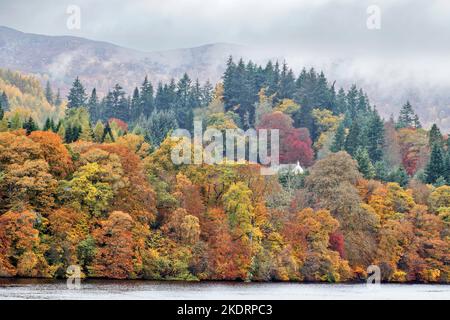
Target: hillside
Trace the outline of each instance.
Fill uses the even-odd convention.
[[[42,125],[48,117],[57,119],[63,116],[64,105],[57,107],[49,104],[45,97],[44,91],[38,79],[32,76],[25,75],[14,71],[0,69],[0,93],[6,93],[8,101],[8,107],[6,111],[6,116],[12,118],[14,114],[19,113],[22,121],[24,121],[30,116],[37,121],[39,125]]]
[[[194,78],[214,81],[218,80],[224,69],[226,59],[231,54],[239,54],[240,47],[228,44],[218,44],[208,45],[192,48],[147,53],[125,48],[108,43],[67,36],[48,36],[24,33],[5,27],[0,27],[0,68],[16,70],[37,75],[43,80],[50,79],[54,86],[61,88],[64,94],[72,83],[75,77],[80,76],[83,80],[87,87],[95,87],[101,92],[106,92],[119,78],[125,88],[130,90],[147,75],[152,82],[166,81],[173,77],[177,78],[187,71]]]
[[[297,74],[304,67],[314,67],[325,72],[330,80],[347,89],[354,83],[365,88],[370,98],[377,106],[382,116],[387,119],[392,112],[396,116],[402,106],[408,99],[417,111],[425,127],[429,127],[435,122],[445,131],[450,131],[449,86],[445,79],[446,61],[438,61],[428,62],[423,66],[407,61],[366,60],[361,57],[341,58],[330,56],[324,60],[315,55],[309,55],[305,52],[276,52],[276,48],[253,48],[223,43],[211,44],[197,47],[155,52],[143,52],[118,46],[110,43],[69,36],[49,36],[25,33],[9,28],[0,26],[0,68],[15,70],[36,75],[43,85],[48,78],[54,88],[60,88],[65,96],[75,77],[79,76],[88,89],[96,87],[100,94],[104,94],[119,81],[126,91],[131,91],[136,85],[140,85],[144,77],[148,74],[150,82],[168,81],[171,77],[180,78],[185,71],[194,79],[199,78],[202,82],[209,80],[214,83],[219,80],[225,69],[225,64],[229,55],[246,59],[251,57],[258,63],[266,63],[268,59],[288,60]]]

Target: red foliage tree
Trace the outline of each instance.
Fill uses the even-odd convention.
[[[280,145],[280,163],[295,163],[299,160],[302,166],[310,166],[313,161],[314,153],[312,149],[312,141],[306,128],[293,128],[293,120],[287,115],[281,112],[276,112],[264,115],[258,128],[259,129],[279,129]]]
[[[331,249],[338,252],[341,258],[344,258],[344,238],[343,234],[337,231],[330,235],[329,244]]]
[[[97,248],[95,262],[92,268],[93,276],[117,279],[125,279],[134,276],[134,266],[133,262],[134,256],[134,252],[133,248],[134,244],[132,231],[135,224],[129,214],[120,211],[116,211],[111,214],[107,220],[101,222],[101,228],[94,231],[94,239],[96,240]]]

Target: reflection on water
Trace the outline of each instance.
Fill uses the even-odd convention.
[[[379,287],[368,287],[364,284],[315,284],[293,283],[252,283],[230,282],[175,282],[94,280],[83,281],[80,290],[68,290],[65,280],[26,279],[0,279],[0,300],[7,299],[163,299],[234,299],[238,300],[253,299],[383,299],[450,299],[450,285],[398,284],[383,284]]]

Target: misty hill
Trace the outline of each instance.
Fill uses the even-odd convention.
[[[435,121],[445,131],[450,131],[450,81],[443,81],[442,71],[446,68],[437,62],[433,70],[414,70],[414,63],[407,65],[393,61],[389,62],[381,61],[369,68],[370,62],[359,59],[337,59],[332,57],[327,61],[319,61],[317,57],[307,58],[298,53],[286,55],[270,53],[232,44],[218,43],[198,47],[155,52],[143,52],[118,46],[110,43],[69,36],[49,36],[25,33],[9,28],[0,26],[0,68],[6,68],[36,75],[42,82],[49,79],[54,87],[60,87],[64,96],[76,76],[80,76],[87,88],[96,87],[100,93],[105,93],[118,81],[129,93],[147,74],[152,82],[167,81],[172,77],[179,78],[185,72],[189,73],[190,77],[202,81],[209,80],[214,83],[220,79],[229,55],[251,59],[264,64],[268,59],[277,58],[281,61],[285,58],[298,74],[302,67],[313,67],[324,70],[329,81],[336,81],[336,86],[343,86],[348,89],[354,82],[369,94],[371,101],[375,103],[383,116],[388,118],[391,113],[396,115],[405,101],[409,99],[426,127]]]
[[[25,33],[6,27],[0,27],[0,68],[6,68],[36,75],[42,79],[50,79],[53,85],[60,87],[64,93],[71,85],[75,77],[79,76],[88,88],[95,87],[101,92],[105,92],[119,80],[124,89],[130,90],[140,83],[147,74],[152,82],[167,81],[173,77],[178,78],[185,72],[189,72],[191,77],[214,82],[219,79],[224,69],[224,63],[230,54],[239,55],[242,48],[236,45],[226,44],[218,44],[206,45],[194,48],[181,49],[147,53],[121,47],[113,44],[69,36],[49,36]]]

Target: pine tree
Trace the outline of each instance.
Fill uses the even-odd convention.
[[[444,175],[446,182],[446,183],[450,185],[450,149],[448,149],[445,156],[444,163]]]
[[[321,109],[326,109],[331,110],[330,91],[328,87],[328,82],[323,72],[321,71],[317,77],[317,81],[315,85],[314,96],[314,107],[318,107]]]
[[[223,97],[225,104],[225,111],[228,111],[239,104],[239,93],[240,81],[237,76],[237,72],[236,71],[237,67],[233,60],[231,56],[230,56],[227,62],[227,67],[224,74],[223,79],[223,84],[224,90]]]
[[[334,152],[334,153],[344,150],[346,137],[345,132],[345,127],[343,121],[341,121],[336,131],[330,151]]]
[[[142,103],[139,91],[140,90],[136,87],[133,92],[133,95],[130,104],[130,119],[132,122],[136,122],[143,113],[143,108],[144,104]]]
[[[48,80],[46,84],[45,95],[46,99],[52,106],[54,103],[54,97],[52,89],[49,81]]]
[[[64,134],[65,132],[65,141],[66,143],[70,143],[74,142],[78,140],[82,131],[81,127],[78,125],[73,125],[69,124],[65,129]]]
[[[405,105],[402,106],[397,123],[397,128],[419,128],[421,127],[418,116],[415,113],[409,101],[407,101]]]
[[[357,89],[356,85],[352,85],[346,96],[347,106],[347,110],[349,113],[352,119],[355,119],[357,115],[358,111],[359,101],[359,92]]]
[[[433,124],[429,132],[429,144],[430,148],[436,144],[442,148],[444,146],[444,142],[443,137],[439,129],[436,124]]]
[[[290,68],[289,70],[288,67],[286,63],[283,63],[280,79],[280,84],[279,93],[277,96],[280,100],[285,99],[292,99],[294,95],[296,87],[295,86],[295,80],[293,72]]]
[[[94,88],[91,93],[91,95],[88,102],[88,109],[92,123],[94,123],[98,121],[102,117],[101,112],[99,101],[97,95],[96,88]]]
[[[106,119],[116,118],[128,122],[129,120],[129,108],[128,101],[125,96],[125,93],[120,85],[116,84],[113,90],[107,97],[108,105],[104,106],[106,107],[105,114],[106,112]]]
[[[383,156],[384,136],[384,123],[380,116],[375,108],[371,113],[369,121],[367,125],[366,133],[367,141],[367,149],[370,158],[373,163],[377,162],[381,160]]]
[[[65,127],[64,134],[64,139],[66,143],[70,143],[74,141],[73,138],[73,129],[71,125],[70,124]]]
[[[138,125],[146,131],[148,135],[147,140],[154,146],[159,146],[162,141],[166,138],[168,133],[172,130],[178,128],[176,117],[173,111],[156,111],[148,118],[140,117]]]
[[[360,127],[358,121],[353,121],[348,134],[346,138],[345,145],[345,149],[351,156],[355,155],[357,150],[361,145],[362,136]]]
[[[75,125],[72,129],[72,136],[73,142],[78,141],[82,132],[82,130],[81,126]]]
[[[357,102],[357,113],[364,114],[370,111],[370,107],[367,95],[364,93],[362,89],[359,89],[358,93]]]
[[[343,88],[340,88],[336,96],[336,109],[334,113],[334,114],[338,115],[339,114],[345,114],[348,109],[347,102],[347,98],[345,92]]]
[[[152,84],[148,81],[148,77],[146,76],[142,85],[140,93],[140,102],[141,104],[139,108],[136,108],[137,105],[133,106],[135,111],[133,119],[136,121],[142,112],[148,118],[154,110],[154,90]],[[136,88],[133,95],[133,99],[139,97],[139,90],[136,94]]]
[[[190,98],[192,107],[195,108],[203,107],[202,98],[202,89],[200,83],[198,79],[197,78],[191,90],[191,96]]]
[[[446,170],[444,162],[443,150],[438,144],[434,144],[431,151],[430,158],[425,170],[426,178],[426,182],[432,184],[436,182],[440,177],[446,177]]]
[[[68,108],[76,108],[80,107],[85,106],[87,98],[84,87],[78,77],[77,77],[74,82],[67,98],[68,98]]]
[[[371,179],[375,177],[376,172],[374,167],[370,159],[367,149],[359,147],[356,151],[355,155],[355,159],[358,163],[358,168],[359,170],[363,175],[366,179]]]
[[[184,129],[191,130],[193,126],[193,102],[191,88],[191,81],[187,74],[184,75],[179,81],[177,85],[177,121],[180,127],[180,128]]]

